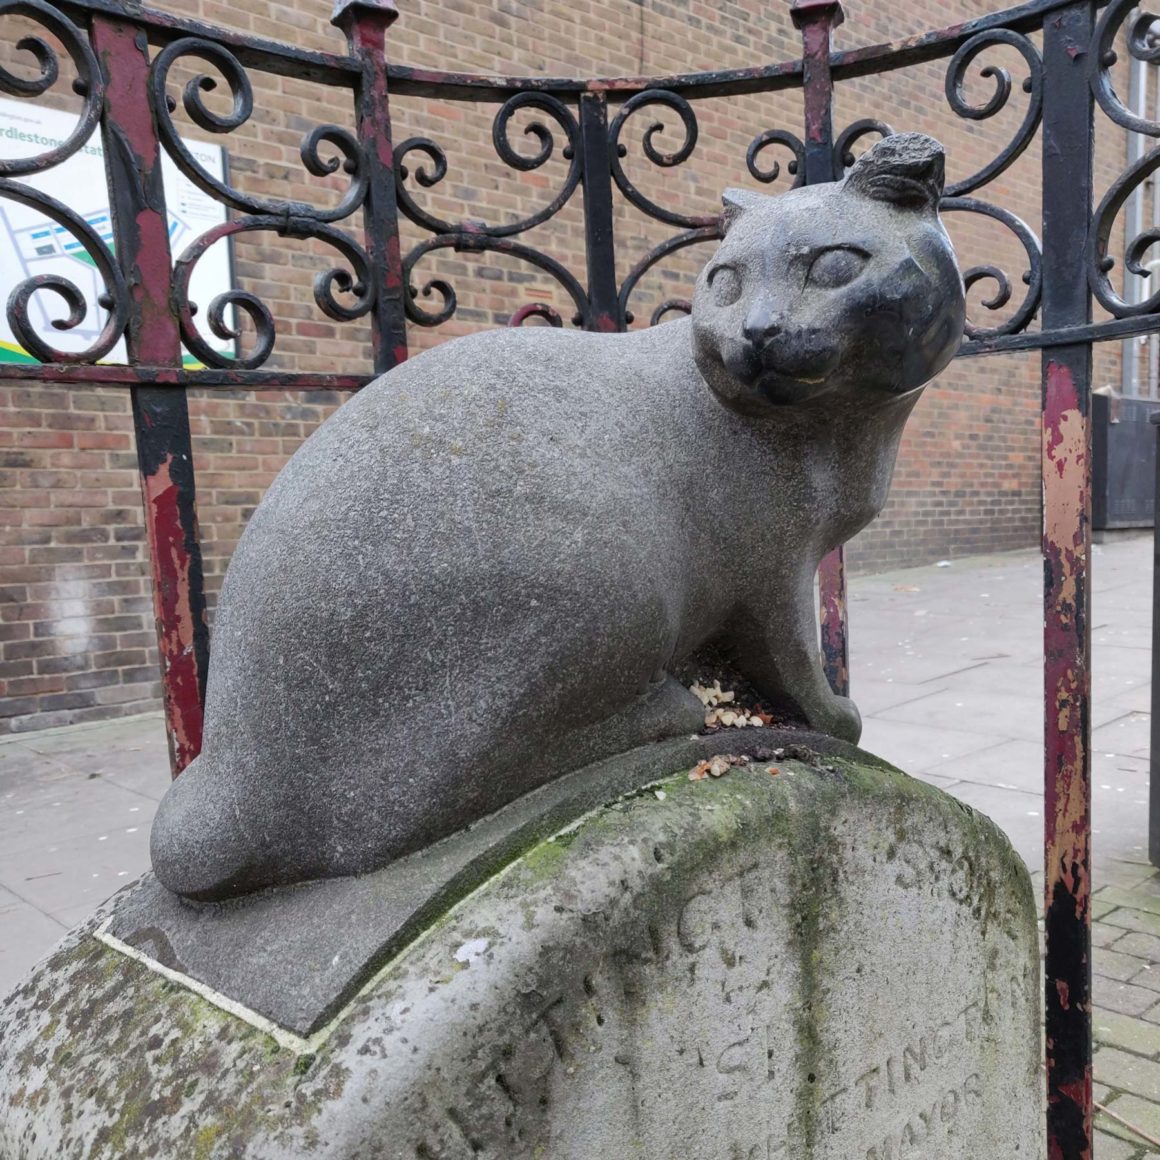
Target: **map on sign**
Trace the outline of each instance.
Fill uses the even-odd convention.
[[[62,300],[51,291],[33,294],[29,306],[30,322],[57,350],[82,351],[96,342],[108,315],[96,302],[104,287],[102,276],[78,238],[39,211],[0,197],[0,307],[18,284],[33,276],[51,274],[69,279],[84,296],[88,309],[84,320],[72,330],[58,331],[51,324],[67,312]],[[46,171],[18,178],[20,182],[56,198],[82,217],[112,250],[114,243],[100,134],[96,133],[66,161]],[[65,141],[77,123],[76,114],[31,106],[28,102],[0,99],[0,159],[33,157]],[[198,236],[226,220],[226,208],[195,187],[164,154],[162,172],[168,213],[171,251],[174,259]],[[211,247],[195,266],[189,296],[204,309],[214,297],[232,288],[229,242],[224,241]],[[224,150],[219,146],[185,140],[185,145],[206,172],[224,181]],[[9,326],[5,311],[0,308],[0,362],[36,363],[36,359],[23,350]],[[235,342],[218,338],[206,328],[201,333],[210,346],[229,356],[235,355]],[[126,356],[123,340],[109,354],[104,362],[125,362]],[[187,353],[183,356],[187,368],[201,365]]]

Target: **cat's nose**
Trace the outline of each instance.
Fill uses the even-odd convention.
[[[782,313],[763,310],[751,312],[742,327],[743,337],[756,349],[760,350],[784,329],[785,318]]]

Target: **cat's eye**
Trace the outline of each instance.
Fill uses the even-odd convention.
[[[709,285],[712,293],[714,303],[720,307],[732,305],[740,298],[742,289],[741,279],[738,273],[732,266],[719,266],[711,270],[708,276]]]
[[[869,258],[867,253],[859,249],[843,246],[829,248],[822,251],[812,261],[807,277],[807,282],[813,286],[823,288],[837,288],[852,282],[861,273]]]

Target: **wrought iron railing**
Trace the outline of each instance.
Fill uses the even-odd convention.
[[[943,212],[982,215],[1008,230],[1027,256],[1021,277],[990,262],[968,268],[964,280],[988,287],[983,305],[998,320],[968,324],[961,355],[1042,349],[1045,614],[1047,1046],[1050,1156],[1089,1157],[1092,1139],[1090,961],[1089,403],[1093,342],[1160,329],[1160,292],[1134,302],[1120,288],[1113,228],[1126,199],[1160,167],[1158,148],[1124,171],[1093,211],[1093,111],[1097,105],[1121,128],[1160,138],[1160,126],[1129,111],[1114,89],[1117,42],[1135,59],[1160,61],[1151,15],[1134,15],[1134,0],[1042,0],[898,43],[833,52],[830,33],[843,17],[837,0],[797,0],[791,11],[804,45],[800,59],[753,68],[658,78],[492,77],[413,69],[388,61],[387,32],[397,14],[390,0],[339,0],[333,20],[349,38],[347,55],[303,50],[111,0],[0,0],[0,14],[28,18],[52,38],[24,37],[16,46],[33,65],[31,78],[0,68],[0,93],[28,99],[44,96],[59,79],[62,52],[71,59],[82,109],[68,140],[35,157],[0,161],[0,196],[37,209],[78,240],[103,279],[104,325],[83,351],[58,350],[30,320],[30,302],[42,294],[59,298],[58,331],[77,327],[86,308],[78,287],[58,274],[30,278],[17,287],[6,304],[10,328],[36,364],[5,366],[4,377],[42,383],[122,386],[132,392],[162,664],[165,710],[176,773],[198,754],[208,645],[186,388],[354,390],[407,356],[407,323],[437,327],[457,310],[456,290],[442,277],[414,286],[419,262],[437,250],[510,255],[550,276],[572,305],[569,319],[548,301],[523,304],[511,317],[598,330],[622,330],[632,321],[634,292],[645,273],[691,244],[718,237],[717,216],[682,213],[659,204],[634,184],[625,166],[627,118],[643,108],[678,119],[683,137],[675,150],[660,147],[655,124],[642,137],[644,156],[663,170],[687,161],[698,139],[697,101],[800,89],[804,98],[804,132],[769,128],[753,138],[744,161],[753,180],[771,183],[786,165],[796,184],[834,180],[851,161],[858,142],[892,128],[863,118],[833,133],[833,84],[945,59],[945,102],[963,121],[986,121],[1007,107],[1014,87],[1009,70],[983,59],[994,48],[1017,53],[1026,66],[1024,115],[1008,143],[975,173],[948,186]],[[369,330],[373,361],[364,373],[311,373],[273,368],[279,326],[269,306],[249,290],[229,288],[198,315],[189,294],[192,272],[214,242],[258,231],[326,244],[336,257],[314,277],[313,299],[327,318]],[[303,136],[300,162],[314,177],[345,180],[345,191],[328,207],[253,195],[207,170],[182,142],[173,117],[178,108],[206,133],[229,136],[255,109],[250,72],[303,79],[351,92],[356,129],[321,124]],[[498,105],[491,134],[496,154],[509,168],[530,173],[556,154],[568,163],[562,183],[539,210],[502,226],[438,217],[418,194],[437,188],[449,172],[445,148],[429,136],[392,141],[388,95]],[[23,181],[74,154],[100,126],[114,219],[115,255],[78,213]],[[164,155],[202,192],[229,208],[229,218],[174,256],[170,251],[160,167]],[[980,196],[1039,136],[1043,159],[1043,242],[1017,214]],[[823,650],[831,683],[845,690],[847,667],[843,565],[837,552],[820,569]],[[673,232],[618,279],[613,249],[616,195]],[[562,211],[580,193],[586,269],[575,272],[524,237]],[[170,77],[193,60],[207,64],[230,89],[228,111],[204,99],[217,80],[196,74],[175,97]],[[1160,237],[1149,229],[1125,247],[1126,272],[1143,276],[1145,253]],[[534,154],[516,152],[508,136],[513,117],[530,113]],[[242,315],[255,336],[246,353],[230,357],[212,340],[234,338]],[[976,65],[993,90],[982,104],[967,100],[965,80]],[[687,300],[669,297],[655,305],[650,322],[690,308]],[[401,218],[424,235],[406,254],[400,249]],[[123,366],[101,362],[123,338],[128,352]],[[182,347],[201,361],[200,370],[183,366]],[[1110,317],[1092,322],[1093,295]]]

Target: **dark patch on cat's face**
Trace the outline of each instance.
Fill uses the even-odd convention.
[[[870,164],[861,171],[869,180],[796,190],[776,198],[736,192],[727,208],[727,237],[699,278],[694,298],[693,321],[697,364],[712,388],[728,404],[746,412],[798,404],[836,393],[853,402],[880,403],[916,390],[946,365],[959,346],[964,322],[963,289],[951,246],[934,209],[937,194],[921,172],[897,175],[898,163],[891,159],[890,184]],[[936,178],[941,187],[941,150]]]

